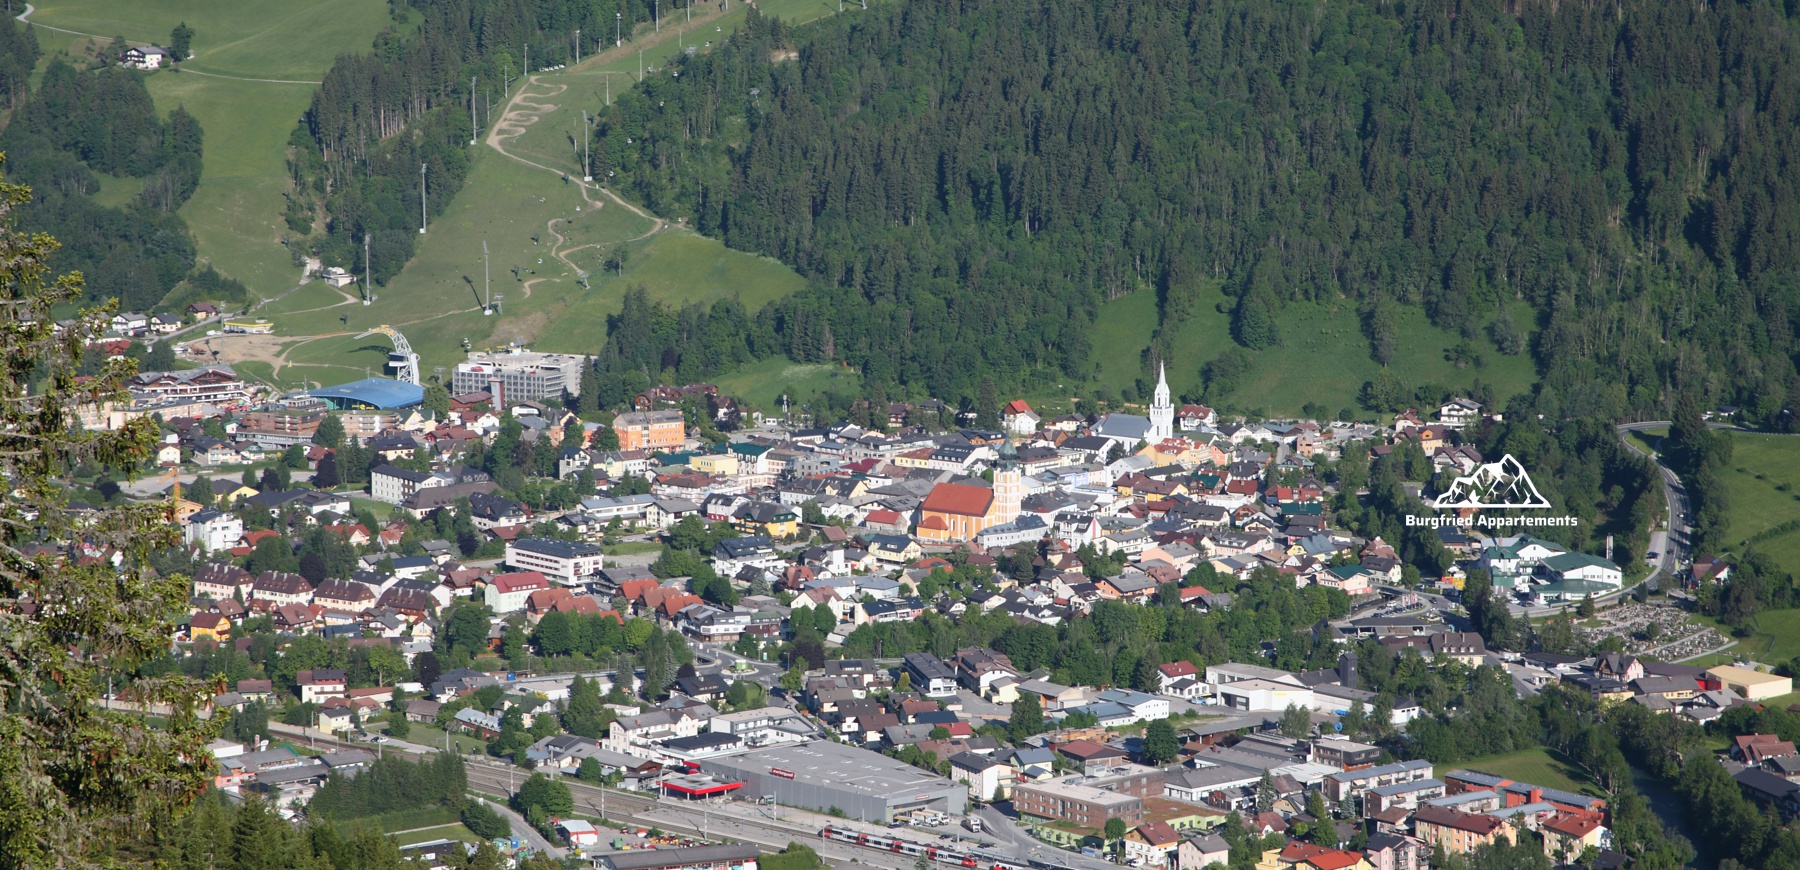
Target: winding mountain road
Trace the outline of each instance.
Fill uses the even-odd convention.
[[[1690,550],[1692,530],[1688,520],[1690,508],[1685,489],[1678,475],[1661,463],[1659,454],[1653,450],[1647,450],[1635,442],[1631,435],[1669,426],[1669,421],[1645,421],[1618,425],[1615,430],[1629,449],[1654,461],[1662,477],[1667,512],[1663,530],[1653,530],[1651,537],[1652,551],[1660,555],[1654,571],[1643,582],[1652,582],[1665,573],[1673,580],[1678,580],[1683,566],[1691,556]],[[1716,426],[1714,428],[1732,429],[1736,427]]]

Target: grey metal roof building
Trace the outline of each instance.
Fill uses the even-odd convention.
[[[718,778],[744,782],[744,795],[772,795],[779,804],[820,811],[836,807],[850,818],[887,823],[898,813],[924,807],[958,815],[967,811],[968,786],[924,771],[878,753],[822,740],[800,745],[779,746],[732,755],[698,760],[702,771]]]
[[[753,844],[736,843],[722,845],[664,849],[637,850],[598,855],[595,865],[610,870],[682,870],[686,868],[713,868],[724,864],[735,869],[755,861],[761,854],[760,849]]]

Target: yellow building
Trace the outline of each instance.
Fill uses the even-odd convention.
[[[1724,686],[1751,701],[1763,700],[1791,693],[1793,689],[1791,678],[1760,672],[1752,669],[1734,666],[1718,666],[1708,669],[1707,673],[1719,679]]]
[[[208,640],[216,642],[223,642],[230,639],[231,624],[229,619],[218,613],[202,612],[193,615],[190,620],[189,637],[192,641]]]
[[[740,460],[735,454],[709,454],[693,456],[688,463],[693,470],[704,473],[723,476],[734,476],[740,473]]]
[[[794,510],[785,505],[772,502],[752,502],[738,507],[732,515],[731,523],[734,528],[747,534],[760,534],[776,540],[795,538],[799,533],[800,518]]]

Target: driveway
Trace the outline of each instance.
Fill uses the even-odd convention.
[[[483,799],[477,798],[497,812],[510,823],[514,835],[518,837],[521,843],[540,853],[545,853],[559,859],[563,857],[564,850],[553,845],[525,820],[521,815],[502,804]]]

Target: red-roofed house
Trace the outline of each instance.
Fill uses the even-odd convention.
[[[1001,411],[1003,427],[1006,432],[1015,435],[1029,435],[1036,432],[1039,426],[1040,418],[1024,400],[1013,400],[1004,406]]]
[[[871,531],[887,534],[904,534],[906,530],[906,520],[901,514],[890,509],[877,509],[866,515],[861,524],[865,528]]]
[[[1790,741],[1783,741],[1775,734],[1748,734],[1735,736],[1731,750],[1731,757],[1751,766],[1760,766],[1766,759],[1796,755],[1796,746]]]
[[[626,581],[620,584],[619,595],[634,604],[641,604],[645,595],[649,590],[657,588],[660,584],[658,580],[651,578],[642,578]]]
[[[1175,853],[1181,842],[1181,836],[1174,828],[1165,822],[1148,822],[1131,831],[1124,837],[1124,850],[1128,863],[1134,866],[1160,868],[1172,866]]]
[[[486,603],[496,613],[512,613],[523,609],[529,596],[534,592],[551,588],[550,581],[541,573],[534,570],[497,575],[489,584],[485,592]]]
[[[575,594],[571,590],[561,587],[535,590],[527,596],[525,608],[529,620],[535,622],[556,608],[559,603],[573,598]]]
[[[1544,822],[1540,827],[1547,856],[1571,861],[1591,846],[1596,849],[1609,848],[1609,832],[1600,820],[1589,814],[1563,814]]]
[[[568,598],[559,600],[551,606],[553,611],[577,615],[588,615],[601,613],[602,609],[598,601],[590,595],[572,595]],[[617,612],[609,610],[605,612],[617,617]]]
[[[1199,672],[1197,667],[1191,662],[1185,660],[1170,663],[1166,663],[1159,666],[1159,689],[1166,690],[1172,684],[1180,680],[1196,678]]]
[[[353,546],[366,546],[372,540],[371,535],[367,527],[361,523],[351,524],[328,525],[324,527],[326,531],[336,535],[345,542]]]

